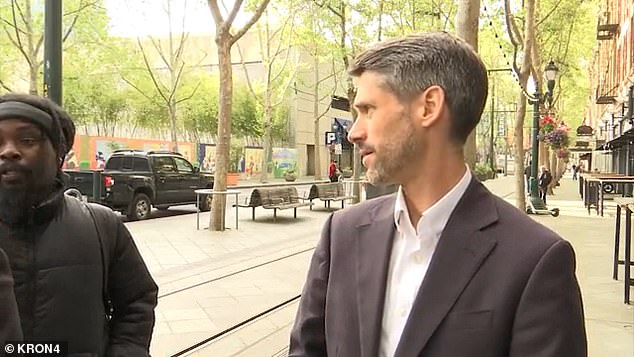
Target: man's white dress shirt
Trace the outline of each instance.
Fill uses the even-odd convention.
[[[411,223],[404,195],[401,187],[397,193],[394,216],[396,229],[390,261],[387,282],[379,350],[379,357],[393,357],[402,334],[418,291],[428,269],[433,254],[443,231],[451,214],[470,183],[472,175],[468,167],[461,180],[444,196],[431,207],[427,209],[417,223],[416,228]]]

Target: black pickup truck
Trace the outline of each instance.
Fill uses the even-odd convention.
[[[213,188],[214,180],[212,174],[202,173],[178,153],[161,151],[150,151],[116,150],[108,160],[103,170],[76,171],[65,171],[70,176],[66,189],[76,189],[91,202],[96,202],[107,206],[126,215],[132,220],[141,220],[149,217],[153,206],[163,211],[171,206],[196,203],[195,189]],[[201,210],[209,210],[211,196],[201,201]]]

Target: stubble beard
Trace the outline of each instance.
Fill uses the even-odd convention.
[[[401,119],[404,123],[398,131],[391,135],[374,153],[375,159],[372,167],[367,169],[366,173],[366,177],[370,183],[374,185],[393,184],[402,184],[401,180],[403,173],[410,165],[414,164],[421,154],[421,139],[418,132],[411,123],[409,117],[403,115]]]

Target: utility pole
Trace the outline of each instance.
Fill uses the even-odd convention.
[[[62,105],[62,0],[45,0],[45,18],[44,51],[44,95],[57,104]]]

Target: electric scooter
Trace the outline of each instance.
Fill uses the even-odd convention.
[[[547,215],[551,215],[555,217],[559,216],[559,212],[560,212],[559,208],[548,209],[547,205],[538,197],[532,197],[529,193],[526,198],[527,205],[526,209],[526,213],[528,214]]]

